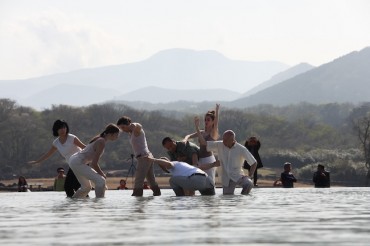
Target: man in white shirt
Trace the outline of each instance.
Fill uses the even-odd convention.
[[[235,189],[236,185],[240,185],[243,188],[241,194],[246,196],[252,190],[253,184],[252,179],[257,165],[256,160],[246,147],[236,142],[235,138],[235,134],[232,130],[228,130],[224,132],[222,141],[205,141],[200,133],[199,128],[199,121],[195,120],[195,124],[198,135],[199,140],[201,145],[206,145],[208,151],[215,151],[218,155],[218,160],[220,161],[223,168],[222,177],[223,195],[229,195],[234,194]],[[249,163],[252,163],[251,167],[249,171],[249,176],[245,176],[243,170],[243,164],[245,160]]]

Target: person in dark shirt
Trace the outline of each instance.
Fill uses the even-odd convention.
[[[198,166],[199,152],[199,147],[193,143],[192,143],[188,141],[187,142],[177,141],[172,140],[170,137],[166,137],[162,140],[162,144],[165,149],[167,149],[167,153],[170,157],[170,161],[181,161],[197,167]]]
[[[297,179],[296,179],[291,171],[291,163],[287,162],[284,165],[284,172],[281,173],[281,175],[280,179],[279,179],[274,182],[274,186],[279,186],[278,183],[281,182],[281,186],[285,188],[293,188],[294,186],[293,182],[297,182]]]
[[[313,181],[315,185],[315,188],[329,188],[330,186],[330,173],[327,171],[326,171],[324,166],[320,164],[317,166],[317,170],[313,175]]]
[[[257,171],[258,169],[263,167],[263,165],[259,154],[259,150],[261,146],[261,144],[257,137],[253,136],[248,139],[245,142],[244,146],[246,147],[256,160],[257,162],[257,167],[254,173],[253,182],[254,182],[254,186],[258,186],[257,183],[258,175]],[[250,169],[250,164],[245,161],[244,165],[244,169]]]

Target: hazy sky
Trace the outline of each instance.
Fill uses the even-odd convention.
[[[197,50],[217,50],[231,59],[255,61],[276,60],[292,66],[304,61],[317,66],[355,50],[360,50],[370,45],[370,1],[366,0],[192,0],[58,0],[0,0],[0,79],[18,79],[69,71],[84,68],[126,63],[139,61],[147,58],[161,50],[173,48],[185,48]]]

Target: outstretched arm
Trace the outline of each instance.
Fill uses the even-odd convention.
[[[87,146],[81,142],[79,138],[75,137],[74,140],[74,144],[82,149],[83,149]]]
[[[197,137],[197,132],[196,132],[186,135],[182,141],[185,142],[186,142],[191,138]]]
[[[153,163],[157,164],[163,168],[168,170],[173,168],[173,166],[174,166],[172,162],[164,159],[159,159],[153,158]]]
[[[57,149],[53,144],[52,146],[49,150],[48,152],[41,156],[38,160],[34,161],[29,161],[28,164],[36,164],[40,163],[45,160],[47,159],[54,154],[57,150]]]
[[[198,168],[204,171],[205,170],[207,170],[214,167],[219,167],[220,165],[220,161],[218,160],[212,163],[210,163],[200,164],[198,167]]]

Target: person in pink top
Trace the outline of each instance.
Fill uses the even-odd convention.
[[[117,126],[124,132],[128,133],[131,145],[133,149],[134,155],[137,160],[137,168],[135,174],[135,182],[132,196],[143,196],[143,185],[146,177],[154,196],[160,196],[161,192],[159,187],[155,179],[153,164],[153,156],[148,147],[147,142],[144,131],[140,123],[133,123],[129,117],[123,115],[117,122]]]

